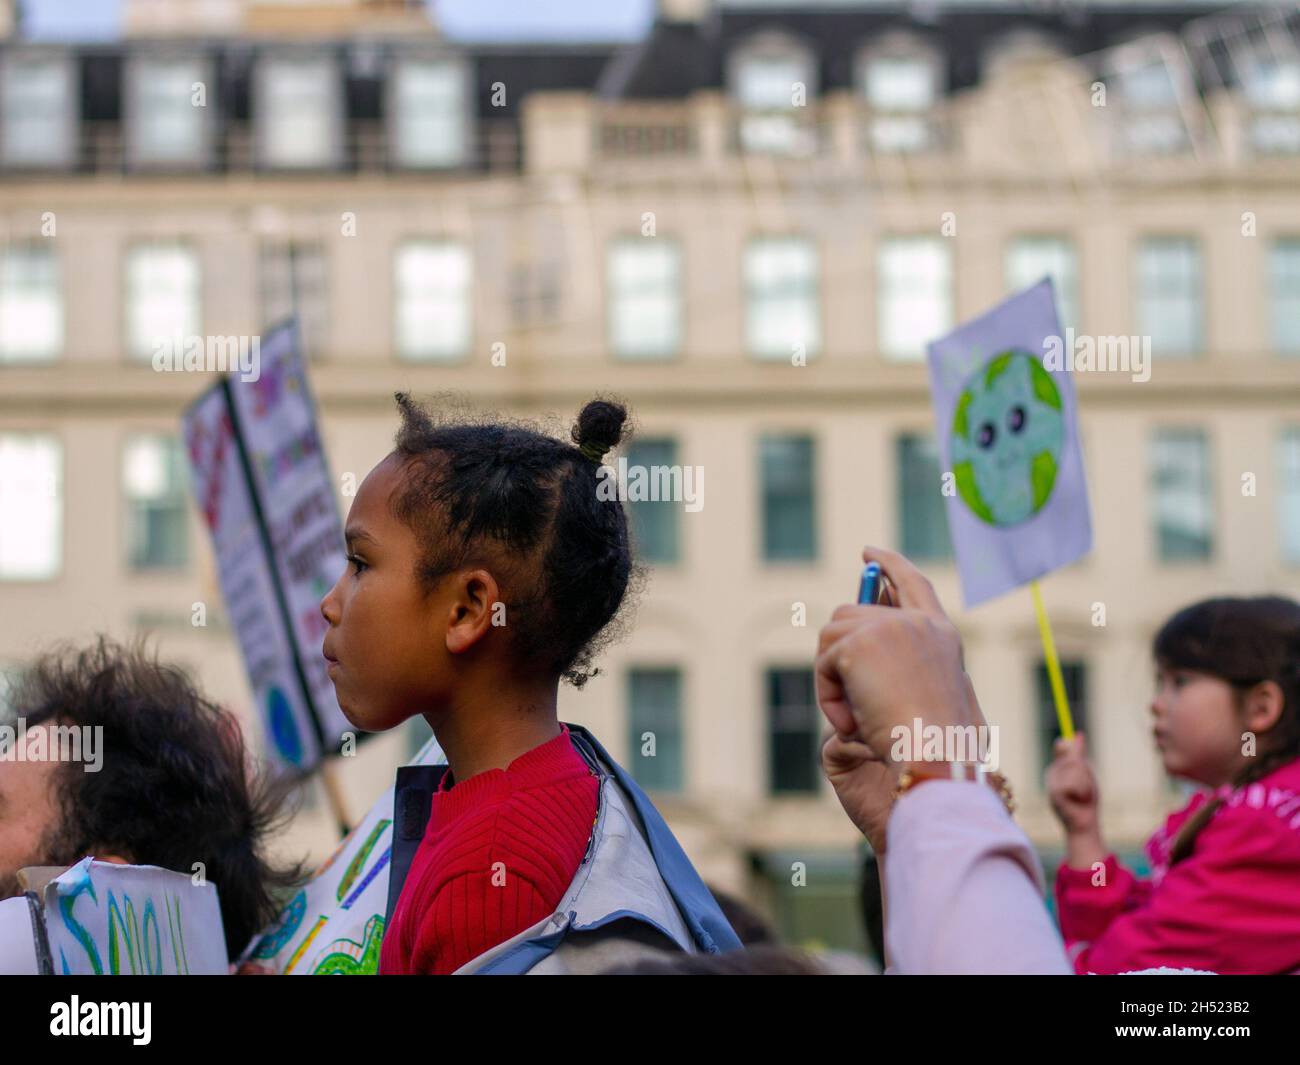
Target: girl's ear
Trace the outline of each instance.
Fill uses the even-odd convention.
[[[1267,732],[1275,726],[1280,718],[1284,709],[1285,697],[1281,687],[1275,682],[1270,680],[1261,682],[1245,693],[1244,702],[1246,727],[1251,731],[1257,733]]]
[[[479,642],[491,628],[500,598],[499,587],[491,573],[483,568],[458,572],[452,579],[452,597],[448,606],[449,616],[445,638],[447,650],[453,654],[463,653]]]

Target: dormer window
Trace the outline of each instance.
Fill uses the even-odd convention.
[[[780,32],[757,35],[734,52],[729,63],[728,81],[731,93],[739,111],[738,138],[742,151],[787,155],[810,155],[816,148],[815,128],[809,118],[808,106],[818,92],[816,60],[812,52],[799,42]]]
[[[1249,125],[1249,138],[1254,152],[1264,155],[1300,155],[1300,55],[1291,54],[1282,56],[1253,56],[1242,66],[1242,84],[1251,113]]]
[[[172,56],[139,54],[128,58],[126,92],[128,152],[133,167],[200,168],[208,163],[210,151],[210,115],[216,103],[209,63],[200,56]]]
[[[1120,131],[1122,149],[1128,155],[1141,156],[1177,154],[1186,151],[1191,141],[1183,116],[1177,77],[1181,62],[1171,50],[1175,46],[1161,37],[1151,40],[1138,41],[1115,51],[1113,80],[1121,122]]]
[[[941,90],[941,65],[937,56],[918,42],[900,39],[886,41],[869,49],[859,60],[859,85],[871,114],[869,136],[873,150],[884,153],[902,153],[924,151],[934,146],[935,130],[931,113],[938,102]]]
[[[469,74],[456,59],[403,57],[394,62],[388,88],[388,130],[391,158],[396,166],[410,168],[446,168],[464,166],[470,161]]]
[[[56,53],[25,53],[10,51],[0,57],[0,162],[9,168],[67,168],[75,164],[78,121],[77,74],[72,55]]]
[[[342,85],[334,57],[319,54],[291,55],[264,55],[257,68],[254,106],[259,164],[271,169],[319,169],[337,167],[342,159],[343,115]]]

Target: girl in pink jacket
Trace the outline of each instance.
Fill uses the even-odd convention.
[[[1058,742],[1046,783],[1053,808],[1065,829],[1067,854],[1057,876],[1056,893],[1061,929],[1076,973],[1115,973],[1163,966],[1235,974],[1289,973],[1300,970],[1300,604],[1282,597],[1211,599],[1185,608],[1168,620],[1154,640],[1158,690],[1151,705],[1154,741],[1167,772],[1205,787],[1183,809],[1172,815],[1146,844],[1153,876],[1141,881],[1119,863],[1102,843],[1098,820],[1098,790],[1082,738]]]

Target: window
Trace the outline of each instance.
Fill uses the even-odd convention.
[[[1210,559],[1213,547],[1213,527],[1208,445],[1203,432],[1193,429],[1164,429],[1156,432],[1153,451],[1153,481],[1158,557],[1163,562],[1199,561]]]
[[[945,502],[943,495],[938,449],[932,435],[904,434],[897,438],[897,477],[900,530],[899,540],[904,554],[917,561],[945,561],[953,558]]]
[[[133,166],[199,167],[206,164],[209,144],[207,120],[216,101],[208,95],[205,106],[195,106],[194,87],[197,82],[205,85],[205,94],[210,94],[214,88],[207,64],[201,58],[133,56],[128,61],[129,152]]]
[[[24,56],[11,51],[0,58],[0,160],[5,166],[59,168],[72,166],[75,162],[78,119],[76,88],[76,68],[70,56]]]
[[[432,168],[463,166],[469,159],[468,126],[469,114],[466,73],[457,62],[446,60],[419,60],[409,58],[398,61],[393,69],[389,96],[390,113],[389,132],[392,157],[399,167]]]
[[[805,436],[764,436],[760,443],[760,477],[762,490],[763,536],[763,556],[766,561],[808,561],[816,558],[816,537],[813,439]]]
[[[809,104],[817,95],[816,66],[811,53],[799,44],[778,35],[761,35],[739,51],[732,59],[730,77],[732,93],[741,111],[739,126],[740,147],[745,151],[789,155],[809,155],[817,147],[814,129],[802,119]]]
[[[885,54],[868,58],[863,67],[863,91],[871,112],[870,136],[872,147],[878,152],[895,153],[923,151],[933,143],[933,127],[927,113],[934,107],[938,93],[938,73],[936,65],[929,56],[917,54]]]
[[[1300,564],[1300,428],[1290,428],[1282,434],[1279,450],[1280,510],[1280,537],[1282,559],[1290,564]]]
[[[805,356],[817,353],[821,345],[817,253],[811,242],[800,238],[759,238],[751,241],[746,249],[744,264],[746,299],[746,338],[749,351],[758,358],[789,361],[799,348]]]
[[[1022,236],[1014,239],[1008,249],[1006,261],[1006,286],[1013,293],[1039,282],[1045,276],[1050,277],[1053,283],[1061,329],[1078,328],[1078,280],[1075,248],[1072,242],[1065,238],[1049,236]]]
[[[64,340],[64,324],[59,261],[51,244],[12,244],[0,251],[0,364],[48,360],[56,358],[62,352]]]
[[[611,244],[607,260],[609,331],[610,346],[616,357],[632,359],[670,358],[680,351],[682,336],[682,309],[680,252],[677,243],[668,238],[632,238],[620,238]]]
[[[471,340],[470,256],[464,247],[448,242],[414,241],[399,247],[396,260],[396,345],[399,356],[408,359],[453,360],[467,355]]]
[[[1190,141],[1180,108],[1178,89],[1170,69],[1161,53],[1157,51],[1126,62],[1116,78],[1123,118],[1121,128],[1123,139],[1121,147],[1126,154],[1144,156],[1181,153],[1189,147]]]
[[[1279,352],[1289,355],[1300,355],[1300,237],[1289,237],[1275,241],[1270,254],[1270,268],[1274,342]]]
[[[640,560],[656,563],[676,563],[680,558],[679,529],[681,503],[673,500],[629,500],[626,505],[631,523],[636,554]],[[656,466],[675,467],[678,462],[676,441],[669,439],[644,438],[637,440],[628,447],[626,456],[629,469],[640,466],[649,470]]]
[[[1038,725],[1038,745],[1041,769],[1044,773],[1054,759],[1054,744],[1060,734],[1055,702],[1046,663],[1040,660],[1035,669],[1035,684]],[[1087,699],[1087,668],[1083,662],[1062,660],[1060,664],[1065,691],[1076,731],[1090,733]],[[1090,747],[1094,751],[1098,749],[1092,741],[1096,738],[1089,735]]]
[[[1141,335],[1151,337],[1152,353],[1157,356],[1186,356],[1203,350],[1202,293],[1202,271],[1199,245],[1192,237],[1152,237],[1142,241],[1139,248],[1137,276],[1138,310],[1138,328]]]
[[[325,56],[282,57],[265,58],[259,65],[255,111],[259,160],[262,165],[273,168],[323,168],[337,165],[341,157],[342,96],[338,73],[332,60]]]
[[[817,793],[820,774],[819,757],[821,721],[815,698],[813,672],[807,668],[792,669],[769,669],[766,676],[769,741],[769,783],[772,794]]]
[[[951,329],[953,316],[951,254],[943,238],[904,237],[886,239],[879,250],[878,271],[879,340],[882,353],[888,358],[902,360],[923,360],[927,342]]]
[[[675,668],[634,668],[628,673],[629,749],[635,779],[648,790],[679,793],[683,787],[684,750],[681,705],[682,672]]]
[[[178,338],[183,345],[188,337],[201,335],[200,290],[200,272],[197,257],[193,249],[182,243],[155,243],[138,245],[129,250],[126,271],[126,323],[128,352],[135,358],[150,360],[160,345],[173,345]]]
[[[1300,155],[1300,59],[1293,55],[1256,54],[1243,63],[1242,80],[1247,101],[1253,111],[1249,125],[1249,138],[1254,150],[1261,155]]]
[[[329,306],[325,254],[322,246],[314,243],[272,241],[262,244],[260,252],[261,324],[270,326],[296,314],[299,320],[304,351],[308,357],[320,356],[327,343],[328,310]]]
[[[137,570],[183,568],[188,560],[188,504],[185,475],[185,457],[176,439],[171,436],[136,436],[128,440],[123,455],[123,483],[127,509],[128,565]]]
[[[0,580],[47,580],[57,576],[61,567],[62,551],[62,518],[61,447],[57,439],[47,434],[0,433]]]

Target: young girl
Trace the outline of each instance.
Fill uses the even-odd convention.
[[[1284,597],[1211,599],[1185,608],[1169,619],[1154,640],[1158,690],[1151,706],[1155,743],[1167,772],[1205,787],[1146,844],[1153,871],[1150,881],[1138,880],[1105,850],[1098,826],[1098,790],[1080,735],[1075,742],[1059,741],[1046,781],[1053,808],[1067,831],[1067,854],[1055,884],[1061,927],[1077,973],[1112,973],[1158,967],[1190,968],[1221,973],[1288,973],[1300,969],[1300,605]]]
[[[399,393],[402,421],[394,451],[369,473],[353,500],[345,530],[349,566],[320,606],[329,626],[322,646],[340,706],[350,721],[366,731],[388,730],[422,713],[449,762],[422,786],[410,773],[397,784],[389,914],[380,960],[381,973],[574,971],[627,960],[633,947],[718,952],[740,944],[649,799],[584,730],[557,721],[557,691],[561,677],[581,686],[589,677],[593,653],[621,605],[632,571],[626,516],[619,501],[598,490],[602,456],[622,440],[626,409],[596,400],[582,410],[569,445],[526,427],[503,424],[437,424],[424,409]]]

